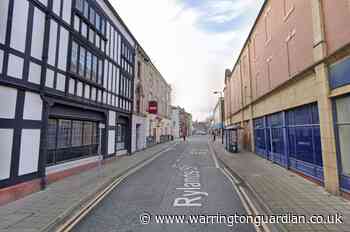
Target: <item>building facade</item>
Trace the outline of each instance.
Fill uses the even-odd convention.
[[[178,107],[174,107],[173,105],[172,110],[172,136],[175,138],[179,138],[181,136],[180,123],[180,108]]]
[[[92,164],[101,159],[131,152],[131,115],[133,103],[133,92],[135,52],[135,40],[116,12],[107,0],[1,0],[0,5],[0,98],[0,154],[0,188],[17,185],[27,181],[35,185],[44,183],[52,177],[67,170]]]
[[[192,120],[192,116],[190,113],[186,112],[184,108],[182,108],[178,107],[179,111],[179,115],[180,123],[179,122],[180,128],[180,137],[186,136],[190,136],[192,135],[193,125]]]
[[[147,140],[148,122],[147,118],[148,112],[147,103],[145,100],[144,81],[148,78],[144,76],[147,75],[147,66],[150,60],[146,53],[139,44],[137,45],[136,52],[136,63],[135,61],[136,69],[136,73],[134,81],[134,104],[132,126],[132,152],[139,151],[147,147]]]
[[[349,155],[350,123],[350,29],[346,23],[350,21],[349,1],[343,0],[336,1],[318,0],[306,1],[266,0],[246,41],[237,61],[232,70],[226,71],[224,96],[225,100],[225,125],[239,125],[244,128],[243,133],[243,143],[261,156],[319,182],[330,192],[336,194],[350,191],[350,160]]]
[[[217,102],[214,108],[212,113],[213,115],[213,125],[211,129],[211,131],[217,135],[217,136],[221,137],[223,132],[224,124],[223,126],[224,116],[224,98],[222,97],[220,97]]]
[[[165,80],[143,49],[139,45],[137,55],[137,72],[140,76],[135,79],[140,79],[138,86],[134,87],[139,91],[135,93],[136,100],[135,98],[136,108],[138,104],[142,109],[142,119],[139,118],[141,127],[145,129],[141,134],[140,140],[145,141],[146,147],[159,143],[169,141],[172,131],[172,123],[171,118],[172,114],[171,105],[171,87]],[[150,103],[156,108],[156,112],[150,112]],[[136,131],[136,122],[135,125],[134,131]]]

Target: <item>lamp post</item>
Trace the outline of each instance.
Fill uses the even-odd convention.
[[[222,140],[222,144],[224,144],[224,130],[223,126],[224,122],[223,124],[224,120],[224,112],[222,102],[222,91],[216,91],[212,92],[216,95],[220,94],[218,95],[220,95],[219,101],[220,105],[221,117],[221,132]]]

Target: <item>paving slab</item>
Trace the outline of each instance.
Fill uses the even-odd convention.
[[[341,214],[343,217],[343,224],[291,224],[281,225],[281,228],[286,231],[300,232],[301,231],[339,231],[350,232],[350,202],[342,197],[332,195],[324,190],[324,188],[288,170],[260,157],[253,153],[244,151],[237,153],[230,153],[225,150],[223,145],[219,141],[215,142],[208,142],[214,150],[218,158],[248,185],[256,195],[261,203],[268,208],[268,211],[275,215],[293,213],[291,214],[308,216],[318,215],[329,216],[327,215]]]
[[[12,232],[51,231],[53,227],[80,207],[114,180],[128,171],[176,143],[175,141],[158,145],[132,155],[120,157],[110,162],[103,165],[102,168],[97,167],[73,176],[68,177],[60,181],[50,184],[45,190],[35,193],[16,201],[0,207],[0,232]]]

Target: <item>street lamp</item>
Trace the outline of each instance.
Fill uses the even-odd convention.
[[[216,96],[217,95],[219,94],[220,96],[219,103],[220,103],[221,119],[221,124],[222,122],[221,127],[222,143],[223,145],[224,143],[224,127],[223,129],[224,121],[224,112],[222,102],[222,91],[215,91],[213,92]]]

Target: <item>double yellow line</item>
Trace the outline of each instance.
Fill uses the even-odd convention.
[[[95,197],[90,201],[81,209],[67,220],[63,225],[59,226],[56,232],[69,232],[87,215],[113,190],[127,177],[145,166],[150,163],[164,153],[170,150],[175,146],[178,144],[176,144],[172,146],[158,153],[158,154],[147,160],[146,160],[130,170],[126,172],[126,173],[115,180],[110,184],[102,191]]]

